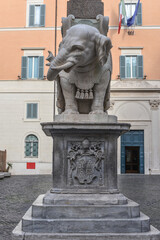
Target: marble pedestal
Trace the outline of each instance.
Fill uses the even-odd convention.
[[[150,240],[156,240],[160,239],[159,231],[150,226],[149,218],[140,212],[139,205],[127,198],[119,192],[117,185],[117,138],[130,129],[130,125],[117,123],[115,116],[106,116],[106,122],[101,118],[96,122],[81,122],[74,115],[74,123],[66,122],[62,117],[62,121],[50,123],[43,123],[42,127],[47,136],[51,136],[54,142],[53,147],[53,188],[44,195],[40,195],[22,219],[22,220],[13,232],[13,240],[48,240],[52,239],[71,240],[95,240],[99,239],[114,240],[125,240],[129,239]]]

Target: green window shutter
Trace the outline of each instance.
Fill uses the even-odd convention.
[[[34,20],[35,10],[35,6],[34,5],[30,5],[29,8],[29,26],[34,26]]]
[[[125,56],[120,56],[120,78],[125,78]]]
[[[27,70],[28,60],[27,62],[28,58],[24,56],[22,56],[22,60],[21,69],[21,79],[27,79]]]
[[[25,147],[25,155],[26,157],[31,156],[31,143],[30,142],[26,142]]]
[[[38,115],[38,104],[36,103],[27,103],[27,119],[36,119]]]
[[[39,59],[39,79],[43,79],[44,77],[44,56],[40,56]]]
[[[137,16],[137,25],[141,26],[142,24],[142,3],[140,3],[139,6]]]
[[[38,157],[38,142],[33,142],[33,155],[34,157]]]
[[[125,18],[123,18],[121,24],[121,26],[124,26],[125,24]],[[119,19],[120,17],[120,6],[121,4],[119,2]]]
[[[40,26],[44,27],[45,25],[45,5],[41,5],[40,14]]]
[[[27,104],[27,118],[31,118],[32,114],[32,104]]]
[[[140,55],[138,56],[137,57],[137,78],[142,79],[143,79],[143,57],[144,56]]]
[[[39,104],[35,103],[33,104],[32,105],[32,109],[33,107],[32,112],[32,118],[36,119],[38,114],[37,113],[37,105]]]

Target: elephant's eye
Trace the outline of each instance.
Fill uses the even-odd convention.
[[[75,50],[82,51],[84,50],[84,47],[80,45],[73,45],[71,49],[71,51],[77,51]]]

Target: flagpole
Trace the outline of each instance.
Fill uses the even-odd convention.
[[[55,48],[54,52],[54,56],[56,57],[57,51],[56,52],[57,42],[57,0],[55,0],[55,44],[54,48]],[[55,107],[56,103],[56,83],[54,80],[54,94],[53,99],[54,97],[53,102],[53,122],[55,119],[55,109],[56,105]]]

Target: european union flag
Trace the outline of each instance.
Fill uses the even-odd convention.
[[[135,11],[132,17],[128,19],[127,20],[127,26],[129,27],[134,24],[136,15],[137,15],[139,6],[140,0],[138,0],[138,3],[137,3]]]

